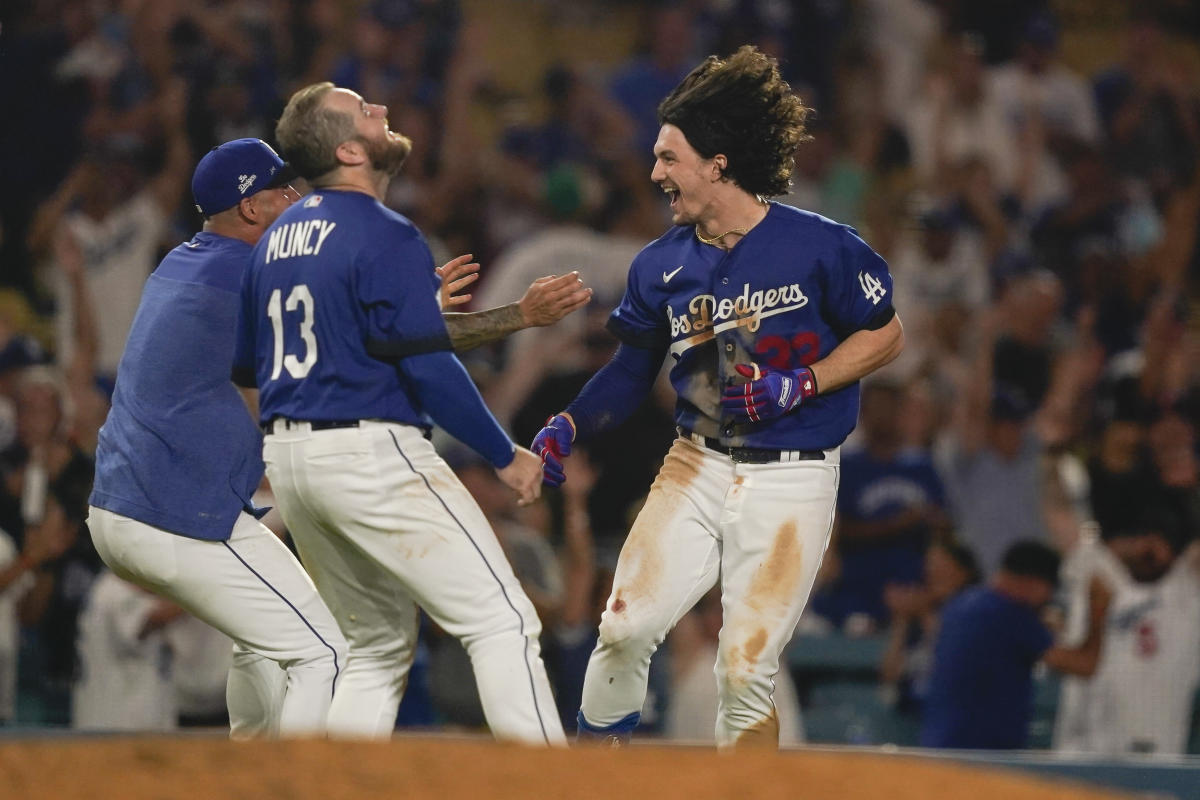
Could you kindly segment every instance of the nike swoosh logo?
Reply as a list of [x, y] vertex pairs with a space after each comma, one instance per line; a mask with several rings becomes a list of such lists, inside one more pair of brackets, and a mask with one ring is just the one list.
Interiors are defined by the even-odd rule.
[[685, 267], [682, 265], [677, 268], [669, 273], [665, 271], [663, 273], [663, 277], [664, 283], [670, 283], [668, 282]]

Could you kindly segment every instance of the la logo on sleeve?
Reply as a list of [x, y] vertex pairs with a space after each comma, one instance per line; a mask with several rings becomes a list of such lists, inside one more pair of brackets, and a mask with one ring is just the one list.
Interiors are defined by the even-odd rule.
[[876, 306], [887, 292], [880, 280], [865, 272], [861, 271], [858, 274], [858, 278], [866, 299], [870, 300]]

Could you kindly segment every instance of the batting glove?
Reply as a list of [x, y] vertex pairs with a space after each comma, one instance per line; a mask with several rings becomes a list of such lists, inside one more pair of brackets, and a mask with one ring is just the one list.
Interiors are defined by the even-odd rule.
[[806, 366], [792, 371], [768, 368], [762, 373], [756, 365], [739, 364], [734, 367], [739, 374], [752, 380], [744, 384], [725, 388], [721, 404], [724, 412], [738, 422], [768, 420], [788, 413], [807, 399], [817, 393], [816, 381], [812, 371]]
[[560, 486], [566, 480], [562, 459], [571, 453], [571, 447], [574, 436], [574, 430], [567, 418], [560, 414], [549, 417], [544, 428], [535, 436], [531, 445], [531, 451], [540, 456], [543, 464], [543, 484], [554, 487]]

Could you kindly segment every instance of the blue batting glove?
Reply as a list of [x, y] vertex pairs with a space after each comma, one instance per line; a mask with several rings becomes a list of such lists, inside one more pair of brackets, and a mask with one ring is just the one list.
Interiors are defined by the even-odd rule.
[[805, 400], [818, 392], [814, 375], [808, 367], [801, 367], [795, 370], [783, 370], [768, 368], [761, 373], [756, 365], [739, 364], [734, 367], [739, 374], [752, 380], [744, 384], [725, 388], [721, 404], [724, 412], [738, 422], [754, 422], [776, 418], [791, 411]]
[[574, 436], [574, 430], [567, 418], [560, 414], [549, 418], [544, 428], [535, 436], [531, 445], [531, 451], [540, 456], [543, 464], [543, 484], [554, 487], [560, 486], [566, 479], [562, 459], [571, 453], [571, 447]]

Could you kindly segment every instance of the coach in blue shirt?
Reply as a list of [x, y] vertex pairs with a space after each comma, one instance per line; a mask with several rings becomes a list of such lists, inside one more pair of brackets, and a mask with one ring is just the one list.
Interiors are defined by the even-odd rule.
[[[263, 512], [251, 500], [263, 476], [260, 433], [231, 379], [240, 287], [253, 246], [272, 221], [300, 196], [288, 183], [294, 174], [270, 147], [258, 139], [238, 139], [212, 150], [198, 163], [191, 183], [197, 208], [205, 218], [204, 231], [169, 252], [147, 281], [118, 370], [111, 411], [99, 434], [88, 524], [98, 552], [115, 574], [166, 597], [231, 637], [238, 646], [228, 692], [232, 733], [237, 737], [266, 734], [311, 735], [323, 732], [335, 680], [347, 649], [339, 629], [299, 562], [258, 519]], [[279, 698], [262, 689], [284, 673], [287, 687]]]
[[929, 691], [925, 707], [921, 743], [925, 747], [983, 749], [1017, 749], [1025, 747], [1032, 710], [1033, 685], [1032, 668], [1039, 659], [1060, 672], [1087, 677], [1094, 673], [1099, 660], [1105, 618], [1110, 594], [1097, 580], [1092, 587], [1089, 632], [1084, 642], [1073, 648], [1053, 645], [1053, 636], [1039, 617], [1039, 611], [1051, 600], [1057, 584], [1060, 559], [1056, 552], [1039, 542], [1025, 541], [1014, 544], [1005, 554], [1002, 567], [987, 586], [965, 590], [946, 606], [936, 647]]

